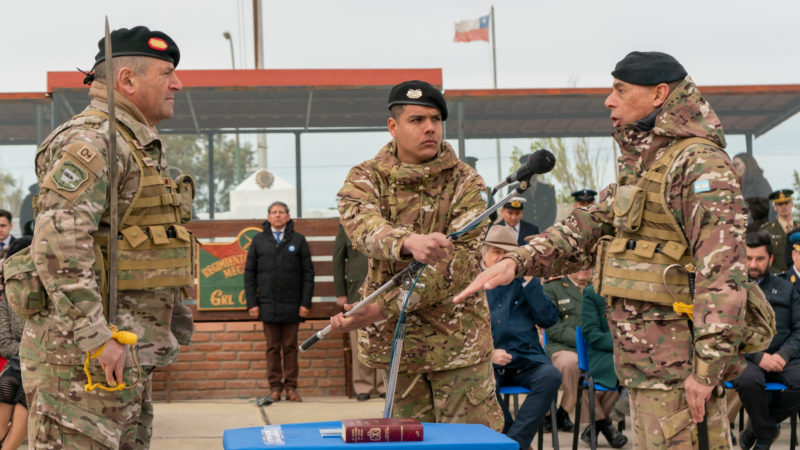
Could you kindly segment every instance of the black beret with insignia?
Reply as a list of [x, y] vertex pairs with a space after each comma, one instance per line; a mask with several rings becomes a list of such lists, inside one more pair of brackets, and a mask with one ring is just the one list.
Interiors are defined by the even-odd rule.
[[790, 189], [782, 189], [772, 192], [768, 197], [768, 199], [773, 201], [773, 203], [778, 204], [786, 203], [792, 200], [792, 196], [794, 191]]
[[[112, 57], [125, 56], [147, 56], [171, 62], [177, 68], [180, 58], [180, 52], [176, 43], [165, 33], [158, 31], [152, 31], [144, 26], [137, 26], [130, 29], [124, 28], [112, 31], [110, 35], [112, 46]], [[95, 66], [105, 60], [105, 39], [101, 38], [98, 43], [99, 51], [95, 57]]]
[[411, 80], [395, 85], [390, 91], [388, 101], [388, 110], [397, 105], [403, 105], [408, 104], [425, 106], [435, 108], [441, 112], [442, 120], [446, 120], [448, 115], [447, 106], [444, 98], [441, 92], [429, 83], [417, 80]]
[[597, 192], [593, 190], [589, 189], [581, 189], [570, 194], [575, 200], [577, 202], [594, 202]]
[[685, 78], [687, 76], [687, 72], [681, 64], [672, 56], [665, 53], [652, 51], [648, 52], [633, 51], [616, 64], [615, 70], [611, 74], [615, 78], [631, 84], [647, 86], [656, 85], [660, 83], [667, 83]]

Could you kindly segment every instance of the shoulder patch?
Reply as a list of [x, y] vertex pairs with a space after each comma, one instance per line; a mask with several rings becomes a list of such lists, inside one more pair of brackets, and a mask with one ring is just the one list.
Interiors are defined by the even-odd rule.
[[90, 147], [86, 142], [79, 141], [75, 141], [64, 146], [62, 150], [64, 154], [62, 158], [70, 159], [79, 164], [83, 165], [84, 168], [89, 170], [93, 175], [98, 175], [105, 166], [105, 161], [102, 156], [95, 150]]
[[84, 183], [89, 179], [89, 175], [86, 170], [76, 163], [69, 159], [62, 159], [61, 163], [55, 169], [52, 173], [51, 179], [58, 189], [74, 192]]
[[710, 191], [710, 180], [700, 180], [695, 182], [694, 181], [693, 188], [695, 194]]

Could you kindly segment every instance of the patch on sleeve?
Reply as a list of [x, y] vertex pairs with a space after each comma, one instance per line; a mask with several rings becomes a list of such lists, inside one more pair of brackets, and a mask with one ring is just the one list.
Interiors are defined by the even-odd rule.
[[484, 202], [488, 202], [488, 194], [487, 192], [482, 190], [480, 194], [481, 198]]
[[695, 182], [694, 181], [693, 188], [695, 194], [710, 191], [710, 180], [700, 180]]
[[63, 159], [57, 168], [53, 171], [52, 180], [58, 189], [74, 192], [84, 183], [89, 179], [87, 171], [74, 162], [68, 159]]

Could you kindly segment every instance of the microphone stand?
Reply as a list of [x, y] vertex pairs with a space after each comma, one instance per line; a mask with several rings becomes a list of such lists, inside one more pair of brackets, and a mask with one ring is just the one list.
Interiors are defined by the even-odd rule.
[[[417, 261], [412, 261], [409, 266], [396, 274], [374, 292], [357, 303], [343, 315], [349, 317], [387, 291], [401, 284], [406, 295], [401, 309], [396, 328], [386, 392], [384, 415], [385, 419], [391, 417], [396, 384], [399, 370], [400, 357], [406, 332], [406, 306], [420, 276], [426, 265]], [[487, 209], [461, 229], [446, 236], [452, 240], [457, 239], [477, 226], [494, 212], [507, 203], [515, 196], [521, 194], [528, 189], [531, 175], [520, 180], [516, 188], [509, 193], [502, 199]], [[307, 339], [299, 346], [299, 350], [303, 352], [309, 349], [332, 331], [332, 326], [328, 325]]]

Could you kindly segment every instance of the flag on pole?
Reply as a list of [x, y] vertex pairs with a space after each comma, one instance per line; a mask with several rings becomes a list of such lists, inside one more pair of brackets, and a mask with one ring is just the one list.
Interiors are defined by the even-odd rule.
[[490, 15], [487, 15], [474, 19], [463, 20], [455, 23], [455, 31], [454, 42], [486, 41], [489, 42], [489, 31]]

